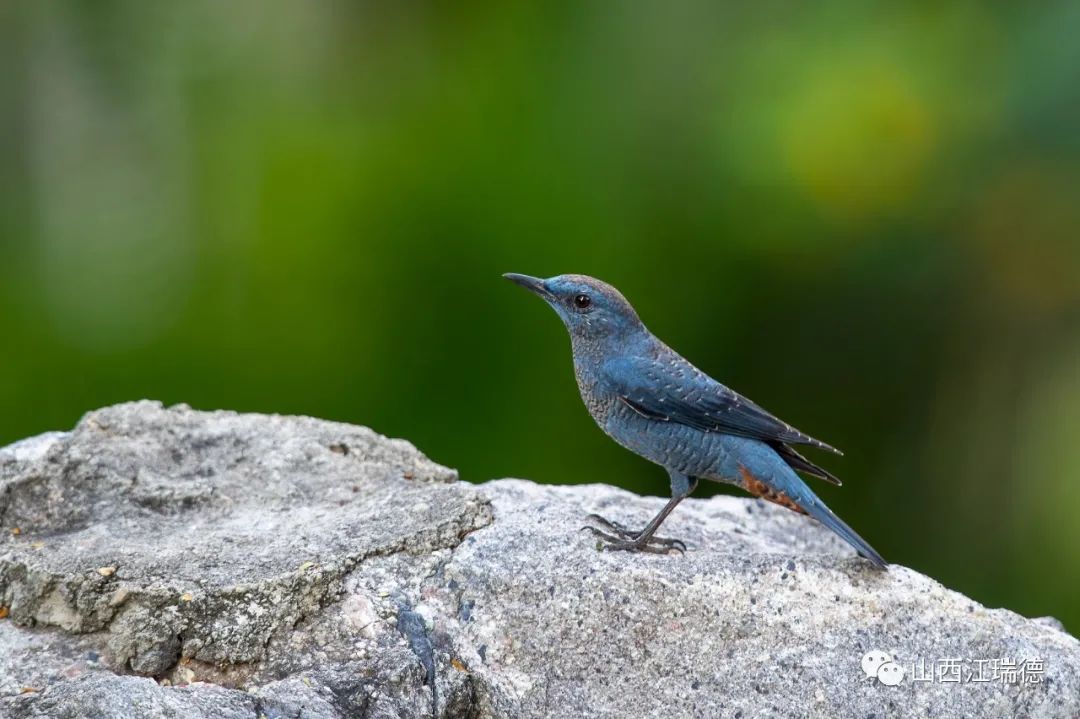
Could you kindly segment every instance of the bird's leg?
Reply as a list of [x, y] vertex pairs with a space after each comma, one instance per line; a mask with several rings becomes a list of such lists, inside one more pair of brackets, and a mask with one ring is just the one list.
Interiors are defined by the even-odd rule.
[[667, 517], [683, 499], [691, 493], [696, 486], [697, 481], [688, 479], [677, 486], [673, 475], [673, 488], [679, 489], [658, 514], [641, 530], [636, 532], [596, 514], [590, 514], [588, 518], [604, 526], [606, 532], [591, 526], [582, 527], [606, 542], [605, 548], [611, 551], [638, 551], [662, 554], [667, 554], [673, 549], [680, 552], [686, 552], [686, 546], [681, 540], [654, 536], [655, 532]]

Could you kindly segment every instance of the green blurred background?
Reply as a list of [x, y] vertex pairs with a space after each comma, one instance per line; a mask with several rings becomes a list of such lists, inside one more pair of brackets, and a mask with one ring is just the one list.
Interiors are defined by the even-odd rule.
[[359, 423], [408, 439], [470, 481], [513, 475], [553, 483], [606, 482], [657, 495], [668, 491], [665, 473], [619, 448], [594, 427], [576, 395], [563, 327], [542, 303], [499, 278], [504, 272], [593, 274], [622, 288], [654, 331], [704, 369], [798, 426], [846, 450], [846, 458], [824, 458], [847, 484], [814, 488], [888, 558], [923, 571], [985, 603], [1033, 615], [1053, 614], [1080, 630], [1080, 38], [1080, 4], [1075, 2], [543, 3], [151, 2], [9, 2], [0, 9], [0, 443], [73, 424], [88, 409], [145, 396], [199, 407], [307, 414]]

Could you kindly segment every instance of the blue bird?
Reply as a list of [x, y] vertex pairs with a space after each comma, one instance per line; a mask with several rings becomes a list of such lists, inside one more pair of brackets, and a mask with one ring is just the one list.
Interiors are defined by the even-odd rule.
[[801, 472], [840, 485], [836, 476], [808, 460], [792, 445], [805, 446], [840, 454], [838, 450], [798, 430], [702, 372], [652, 334], [620, 292], [608, 284], [584, 275], [560, 275], [546, 280], [509, 272], [504, 277], [540, 296], [558, 313], [570, 335], [576, 381], [587, 409], [600, 428], [622, 446], [668, 470], [673, 498], [641, 531], [634, 531], [596, 515], [589, 515], [607, 531], [588, 526], [610, 549], [659, 553], [686, 549], [681, 541], [653, 536], [658, 528], [679, 502], [693, 492], [700, 478], [736, 485], [756, 496], [816, 519], [842, 538], [877, 567], [887, 567], [885, 560], [817, 497], [795, 472]]

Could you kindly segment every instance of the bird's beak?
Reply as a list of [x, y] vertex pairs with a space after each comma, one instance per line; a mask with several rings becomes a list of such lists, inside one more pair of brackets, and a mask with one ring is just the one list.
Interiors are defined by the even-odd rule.
[[550, 300], [552, 296], [545, 286], [543, 280], [538, 278], [526, 275], [514, 273], [505, 273], [503, 277], [527, 289], [545, 299]]

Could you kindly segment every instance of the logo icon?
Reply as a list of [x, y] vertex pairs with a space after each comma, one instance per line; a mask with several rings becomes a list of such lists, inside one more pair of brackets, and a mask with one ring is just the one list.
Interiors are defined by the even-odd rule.
[[862, 657], [861, 667], [867, 678], [875, 678], [882, 683], [888, 686], [898, 686], [904, 679], [904, 669], [894, 661], [888, 653], [877, 650], [871, 650]]

